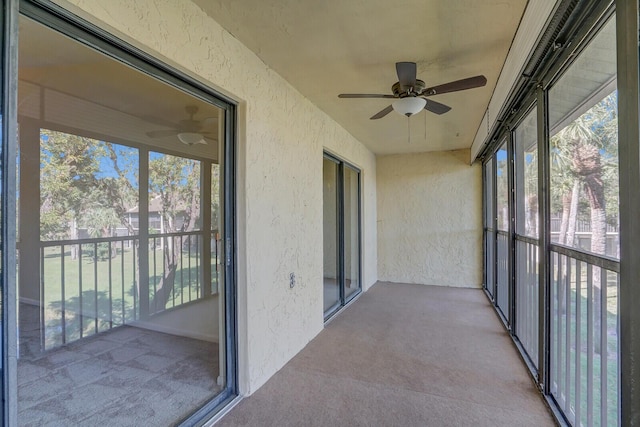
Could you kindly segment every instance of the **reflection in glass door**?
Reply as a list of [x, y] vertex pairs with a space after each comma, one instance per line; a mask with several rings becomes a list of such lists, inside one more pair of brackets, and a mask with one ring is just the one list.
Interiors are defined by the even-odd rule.
[[344, 238], [344, 294], [346, 300], [355, 295], [360, 289], [359, 234], [359, 172], [351, 167], [345, 165], [343, 169], [344, 209], [343, 216]]
[[[9, 392], [18, 396], [10, 400], [20, 425], [129, 425], [143, 419], [146, 425], [194, 424], [211, 415], [221, 403], [235, 394], [233, 243], [232, 183], [233, 169], [233, 107], [177, 79], [175, 86], [153, 76], [156, 70], [137, 60], [118, 61], [119, 49], [105, 43], [111, 57], [28, 16], [21, 16], [18, 77], [19, 175], [17, 189], [19, 253], [17, 346], [13, 350], [17, 383]], [[170, 123], [197, 122], [197, 134]], [[34, 75], [35, 63], [42, 64]]]
[[324, 278], [323, 283], [325, 319], [329, 317], [358, 294], [361, 289], [360, 258], [360, 171], [330, 156], [325, 155], [323, 165], [323, 202]]

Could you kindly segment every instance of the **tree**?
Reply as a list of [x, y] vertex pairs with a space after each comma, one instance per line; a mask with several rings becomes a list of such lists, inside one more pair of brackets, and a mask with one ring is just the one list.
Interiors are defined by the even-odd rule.
[[578, 202], [580, 194], [584, 192], [588, 204], [591, 229], [591, 251], [597, 254], [605, 254], [606, 244], [606, 226], [608, 219], [614, 222], [617, 217], [617, 202], [608, 209], [616, 213], [607, 213], [607, 199], [617, 200], [617, 115], [616, 110], [617, 96], [615, 92], [595, 105], [555, 135], [552, 139], [551, 162], [553, 170], [552, 177], [552, 199], [557, 200], [559, 194], [562, 200], [563, 223], [560, 242], [572, 246], [574, 241], [565, 238], [571, 235], [570, 227], [575, 227], [575, 219], [578, 215]]
[[[40, 172], [40, 235], [43, 240], [77, 239], [77, 222], [91, 203], [90, 199], [85, 196], [96, 187], [96, 174], [99, 170], [99, 158], [104, 154], [104, 149], [96, 140], [66, 133], [47, 130], [42, 130], [40, 140], [41, 165]], [[77, 258], [77, 246], [71, 246], [72, 258]]]
[[536, 151], [529, 151], [524, 153], [524, 160], [523, 164], [524, 168], [523, 179], [524, 177], [523, 188], [524, 192], [523, 197], [524, 197], [525, 233], [529, 235], [538, 236], [539, 230], [538, 180], [538, 160]]
[[[611, 193], [617, 192], [617, 184], [613, 184], [617, 179], [617, 93], [614, 92], [595, 105], [555, 135], [552, 141], [552, 150], [555, 154], [557, 166], [562, 160], [568, 168], [555, 169], [556, 182], [564, 183], [555, 188], [561, 188], [563, 201], [563, 224], [568, 205], [570, 210], [569, 225], [574, 224], [578, 215], [580, 190], [584, 191], [588, 204], [589, 210], [591, 237], [590, 251], [599, 255], [606, 255], [607, 205], [607, 199], [612, 199]], [[593, 267], [594, 305], [594, 329], [599, 331], [602, 305], [600, 289], [602, 285], [600, 267]], [[573, 178], [573, 189], [569, 199], [565, 191], [567, 175]], [[567, 238], [572, 239], [574, 233], [567, 226]], [[600, 352], [600, 342], [596, 341], [596, 351]], [[566, 240], [566, 244], [573, 245], [573, 240]], [[614, 208], [617, 216], [617, 202]], [[605, 178], [609, 184], [605, 185]], [[617, 194], [613, 198], [617, 200]]]
[[41, 216], [40, 225], [41, 238], [47, 240], [72, 238], [69, 223], [77, 218], [85, 206], [86, 200], [83, 196], [89, 188], [93, 187], [95, 183], [95, 174], [98, 170], [99, 166], [96, 159], [99, 149], [95, 140], [74, 135], [51, 131], [44, 129], [41, 133], [40, 144], [41, 148], [40, 191]]
[[99, 182], [99, 192], [104, 199], [104, 208], [111, 211], [121, 226], [127, 228], [129, 235], [133, 235], [137, 234], [135, 229], [128, 219], [127, 215], [129, 210], [133, 207], [139, 205], [138, 194], [138, 178], [139, 158], [138, 151], [133, 149], [116, 150], [113, 144], [103, 143], [113, 173], [109, 175], [102, 177]]
[[[200, 219], [200, 161], [168, 155], [161, 155], [149, 160], [149, 190], [151, 194], [156, 194], [160, 197], [162, 209], [160, 213], [165, 227], [164, 233], [185, 232], [192, 231], [199, 225]], [[194, 244], [188, 236], [179, 235], [165, 240], [163, 259], [164, 265], [162, 278], [156, 287], [156, 291], [149, 305], [155, 310], [163, 310], [175, 287], [176, 272], [184, 246]]]
[[561, 212], [561, 222], [558, 243], [563, 245], [574, 246], [575, 227], [577, 219], [577, 202], [579, 198], [580, 183], [571, 167], [571, 154], [565, 141], [563, 130], [551, 138], [550, 162], [552, 170], [551, 179], [551, 213]]
[[496, 180], [496, 190], [497, 228], [503, 230], [509, 230], [509, 225], [508, 196], [509, 192], [508, 183], [508, 164], [506, 154], [506, 149], [503, 149], [504, 154], [504, 158], [497, 158], [496, 169], [497, 173]]
[[[78, 227], [86, 228], [91, 237], [110, 237], [115, 227], [126, 227], [131, 235], [136, 235], [137, 231], [127, 218], [131, 208], [138, 206], [139, 155], [138, 150], [94, 139], [52, 131], [43, 131], [41, 139], [41, 235], [43, 239], [57, 240], [64, 239], [77, 239]], [[201, 178], [200, 161], [175, 156], [153, 153], [149, 162], [149, 192], [160, 199], [160, 212], [166, 234], [192, 231], [200, 227], [200, 184]], [[163, 273], [150, 305], [156, 310], [162, 310], [174, 290], [176, 272], [183, 249], [196, 244], [189, 236], [176, 235], [171, 237], [164, 236]], [[211, 208], [212, 224], [217, 227], [219, 211], [219, 199], [213, 196]], [[216, 193], [219, 189], [218, 165], [213, 165], [212, 191]], [[140, 269], [136, 268], [138, 287], [142, 284]], [[137, 248], [142, 244], [138, 239], [135, 244]], [[149, 291], [138, 288], [138, 293]], [[105, 254], [114, 255], [107, 250]]]

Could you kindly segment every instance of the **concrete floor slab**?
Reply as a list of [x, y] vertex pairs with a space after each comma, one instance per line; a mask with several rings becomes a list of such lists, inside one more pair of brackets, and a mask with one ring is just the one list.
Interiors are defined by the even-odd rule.
[[555, 423], [510, 339], [481, 290], [402, 284], [378, 283], [329, 323], [323, 331], [261, 388], [243, 401], [219, 422], [219, 426], [323, 426], [327, 425], [470, 426], [551, 426]]

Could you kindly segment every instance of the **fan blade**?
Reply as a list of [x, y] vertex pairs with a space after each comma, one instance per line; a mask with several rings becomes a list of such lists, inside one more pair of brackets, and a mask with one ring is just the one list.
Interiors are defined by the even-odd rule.
[[152, 131], [146, 132], [146, 135], [150, 137], [151, 138], [159, 138], [163, 137], [174, 136], [178, 134], [180, 132], [177, 130], [155, 130], [157, 131]]
[[427, 98], [427, 102], [424, 108], [426, 110], [439, 115], [443, 114], [451, 110], [451, 107], [432, 100]]
[[389, 106], [379, 112], [370, 118], [372, 120], [380, 119], [390, 113], [393, 109], [392, 105], [389, 105]]
[[177, 128], [178, 124], [168, 120], [162, 118], [151, 116], [146, 115], [144, 116], [140, 116], [141, 119], [147, 122], [155, 124], [159, 126], [161, 126], [171, 128]]
[[403, 91], [405, 91], [410, 88], [415, 87], [416, 82], [417, 68], [416, 63], [412, 62], [397, 62], [396, 67], [397, 75], [399, 80], [398, 80]]
[[392, 95], [376, 94], [339, 94], [338, 97], [341, 98], [390, 98], [392, 99], [396, 97]]
[[487, 82], [486, 76], [480, 75], [472, 77], [455, 81], [425, 89], [422, 93], [422, 95], [429, 96], [445, 93], [458, 91], [465, 90], [485, 86]]

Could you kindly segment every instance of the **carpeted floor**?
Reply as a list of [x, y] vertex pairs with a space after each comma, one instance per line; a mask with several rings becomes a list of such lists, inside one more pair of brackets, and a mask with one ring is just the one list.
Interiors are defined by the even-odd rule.
[[33, 329], [33, 324], [21, 320], [21, 356], [18, 363], [18, 408], [20, 425], [29, 426], [55, 425], [60, 426], [165, 426], [173, 424], [197, 409], [220, 391], [216, 383], [219, 368], [217, 344], [128, 326], [124, 326], [87, 338], [57, 349], [44, 352], [39, 351], [39, 331]]
[[506, 333], [481, 290], [414, 285], [378, 283], [329, 323], [321, 333], [253, 395], [245, 399], [219, 422], [218, 426], [551, 426], [555, 423]]

